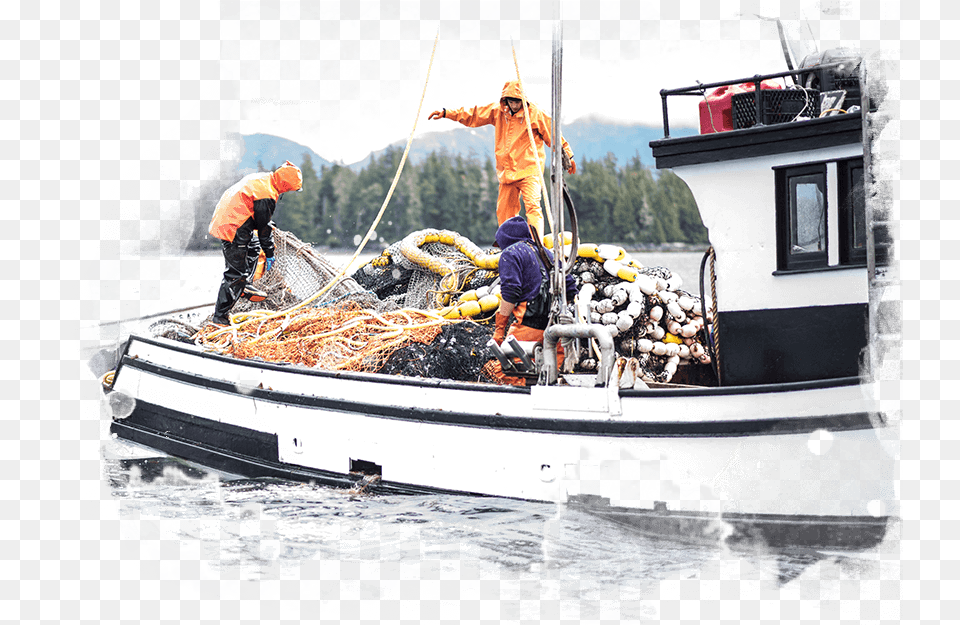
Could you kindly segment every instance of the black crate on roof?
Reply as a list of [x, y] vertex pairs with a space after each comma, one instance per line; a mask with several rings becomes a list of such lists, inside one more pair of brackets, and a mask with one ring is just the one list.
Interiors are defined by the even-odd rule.
[[[820, 92], [816, 89], [762, 89], [761, 94], [761, 124], [768, 125], [791, 122], [798, 118], [818, 118], [820, 111]], [[732, 98], [732, 105], [735, 129], [749, 128], [757, 123], [755, 92], [734, 94]]]

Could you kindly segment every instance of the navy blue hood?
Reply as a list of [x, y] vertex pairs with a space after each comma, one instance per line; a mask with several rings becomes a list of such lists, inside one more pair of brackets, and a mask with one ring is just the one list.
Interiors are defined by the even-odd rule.
[[533, 241], [527, 222], [519, 216], [515, 216], [503, 222], [498, 229], [495, 236], [495, 240], [498, 246], [501, 250], [505, 250], [510, 246], [517, 242], [524, 240]]

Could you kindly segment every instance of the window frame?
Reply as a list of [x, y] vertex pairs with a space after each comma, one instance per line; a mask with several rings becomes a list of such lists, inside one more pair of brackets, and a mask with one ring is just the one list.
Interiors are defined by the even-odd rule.
[[[776, 207], [777, 219], [777, 272], [824, 270], [829, 268], [830, 221], [828, 217], [829, 205], [827, 161], [819, 163], [798, 164], [774, 168], [775, 174]], [[823, 249], [818, 251], [797, 253], [792, 251], [791, 204], [792, 194], [795, 187], [792, 183], [793, 179], [809, 176], [818, 176], [818, 186], [823, 198], [823, 211], [822, 222], [824, 230]]]
[[[866, 218], [866, 200], [863, 188], [865, 184], [865, 175], [863, 157], [856, 157], [837, 161], [837, 180], [839, 211], [838, 236], [840, 257], [839, 264], [845, 267], [867, 267], [867, 250], [866, 239], [868, 226]], [[858, 250], [855, 245], [855, 218], [858, 210], [863, 210], [864, 246]], [[860, 171], [861, 180], [860, 205], [856, 204], [857, 195], [854, 188], [853, 175], [856, 170]]]

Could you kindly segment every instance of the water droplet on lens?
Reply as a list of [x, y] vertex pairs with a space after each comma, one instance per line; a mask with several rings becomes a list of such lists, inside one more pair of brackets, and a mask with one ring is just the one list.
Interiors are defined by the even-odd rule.
[[130, 396], [118, 391], [113, 391], [106, 396], [111, 415], [115, 418], [125, 418], [132, 414], [137, 402]]

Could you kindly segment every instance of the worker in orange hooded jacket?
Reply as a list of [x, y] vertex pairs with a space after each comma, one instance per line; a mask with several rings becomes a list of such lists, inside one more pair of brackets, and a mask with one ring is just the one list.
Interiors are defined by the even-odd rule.
[[[476, 106], [466, 109], [445, 109], [431, 113], [427, 119], [451, 119], [469, 127], [493, 125], [495, 129], [496, 170], [500, 186], [497, 204], [497, 215], [498, 225], [519, 214], [522, 196], [528, 222], [540, 237], [544, 235], [541, 203], [541, 174], [528, 134], [519, 81], [507, 81], [503, 88], [500, 101], [483, 106]], [[541, 167], [545, 165], [544, 144], [553, 147], [551, 118], [528, 100], [527, 107]], [[576, 173], [576, 164], [573, 160], [573, 152], [568, 143], [561, 137], [564, 167], [571, 174]]]
[[266, 259], [265, 270], [269, 271], [273, 265], [275, 248], [272, 238], [271, 220], [281, 195], [289, 191], [301, 191], [303, 182], [301, 169], [288, 161], [274, 172], [262, 172], [247, 175], [223, 193], [217, 205], [208, 229], [210, 235], [221, 240], [226, 267], [217, 298], [212, 322], [221, 325], [229, 325], [228, 313], [245, 290], [262, 248]]

